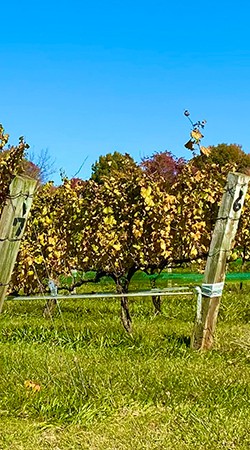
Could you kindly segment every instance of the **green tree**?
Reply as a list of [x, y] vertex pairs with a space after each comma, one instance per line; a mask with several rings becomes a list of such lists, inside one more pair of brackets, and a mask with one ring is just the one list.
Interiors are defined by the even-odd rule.
[[99, 160], [95, 162], [92, 166], [92, 170], [91, 179], [98, 183], [103, 183], [103, 178], [111, 175], [112, 174], [117, 174], [125, 172], [131, 168], [136, 169], [137, 165], [133, 159], [129, 154], [125, 153], [124, 155], [116, 151], [113, 153], [109, 153], [104, 156], [100, 156]]
[[200, 168], [204, 168], [209, 166], [207, 165], [216, 164], [219, 168], [230, 164], [239, 172], [247, 174], [250, 174], [250, 154], [244, 152], [241, 145], [235, 144], [227, 144], [223, 143], [216, 146], [209, 146], [208, 148], [210, 152], [208, 156], [202, 155], [197, 156], [193, 159], [194, 165]]

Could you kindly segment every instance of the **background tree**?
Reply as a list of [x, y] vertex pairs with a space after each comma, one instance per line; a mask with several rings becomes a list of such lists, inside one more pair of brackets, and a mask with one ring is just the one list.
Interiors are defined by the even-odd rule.
[[143, 158], [140, 165], [146, 174], [153, 180], [162, 185], [162, 188], [169, 190], [170, 188], [176, 180], [177, 177], [182, 170], [186, 163], [185, 158], [176, 158], [171, 152], [167, 151], [161, 152], [155, 152], [152, 156]]
[[26, 173], [30, 176], [38, 180], [40, 184], [44, 184], [49, 181], [51, 176], [56, 172], [55, 161], [50, 154], [48, 148], [42, 150], [36, 155], [32, 150], [27, 157], [25, 166]]
[[228, 165], [232, 165], [236, 171], [247, 174], [250, 174], [250, 154], [243, 151], [242, 146], [235, 144], [227, 144], [223, 143], [216, 146], [209, 146], [209, 156], [199, 155], [192, 159], [194, 164], [197, 168], [204, 168], [210, 165], [214, 164], [219, 167], [222, 167]]
[[116, 151], [113, 153], [109, 153], [104, 156], [100, 156], [99, 160], [95, 162], [92, 166], [92, 170], [91, 179], [98, 183], [103, 183], [103, 177], [107, 177], [113, 174], [121, 172], [124, 173], [131, 168], [136, 168], [137, 164], [129, 154], [125, 153], [124, 155]]
[[40, 185], [42, 182], [40, 170], [40, 168], [35, 164], [29, 160], [25, 158], [24, 158], [21, 165], [23, 174], [37, 180]]

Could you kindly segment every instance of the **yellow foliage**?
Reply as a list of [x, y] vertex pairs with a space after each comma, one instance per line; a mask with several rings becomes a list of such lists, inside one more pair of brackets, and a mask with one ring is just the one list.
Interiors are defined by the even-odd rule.
[[119, 251], [121, 248], [121, 244], [119, 243], [115, 243], [117, 244], [113, 244], [112, 247], [117, 251]]
[[211, 149], [208, 147], [200, 146], [200, 149], [201, 153], [205, 155], [205, 156], [209, 156], [211, 152]]
[[42, 264], [43, 262], [43, 258], [40, 254], [40, 256], [37, 256], [34, 260], [34, 262], [38, 264]]
[[107, 216], [103, 218], [104, 223], [107, 225], [115, 225], [116, 223], [116, 221], [113, 215], [109, 215], [111, 216]]
[[103, 210], [104, 214], [112, 214], [113, 213], [113, 209], [110, 207], [105, 207]]
[[201, 132], [200, 132], [198, 128], [197, 128], [193, 130], [192, 130], [190, 134], [192, 138], [196, 140], [197, 141], [198, 141], [204, 137]]
[[31, 390], [34, 392], [39, 392], [41, 389], [41, 385], [31, 380], [25, 380], [24, 385], [26, 389], [30, 389]]
[[141, 188], [141, 193], [142, 197], [146, 199], [148, 197], [149, 197], [152, 191], [152, 190], [151, 186], [146, 187], [148, 188], [142, 187]]

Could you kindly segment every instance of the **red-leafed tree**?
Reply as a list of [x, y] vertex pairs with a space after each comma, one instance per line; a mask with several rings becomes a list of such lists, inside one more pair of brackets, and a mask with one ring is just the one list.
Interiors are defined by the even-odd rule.
[[171, 152], [167, 151], [161, 152], [155, 152], [152, 156], [143, 158], [140, 165], [144, 172], [153, 180], [160, 184], [164, 189], [168, 190], [175, 182], [177, 177], [183, 169], [186, 163], [185, 158], [176, 158]]

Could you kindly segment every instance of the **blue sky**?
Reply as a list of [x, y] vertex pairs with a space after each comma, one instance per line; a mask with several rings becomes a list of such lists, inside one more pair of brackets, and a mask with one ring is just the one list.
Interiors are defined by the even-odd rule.
[[37, 2], [12, 0], [1, 5], [0, 54], [0, 78], [1, 84], [0, 121], [10, 135], [10, 143], [16, 143], [20, 135], [24, 135], [34, 154], [48, 148], [51, 157], [56, 159], [57, 172], [54, 176], [55, 182], [60, 182], [59, 169], [64, 169], [69, 178], [76, 173], [83, 161], [87, 158], [79, 175], [84, 179], [90, 176], [91, 166], [99, 156], [113, 151], [128, 152], [137, 160], [156, 151], [170, 150], [177, 156], [190, 157], [190, 152], [183, 147], [189, 136], [189, 123], [183, 114], [184, 109], [189, 108], [193, 121], [207, 119], [203, 145], [215, 145], [223, 142], [241, 144], [246, 152], [250, 152], [250, 30], [249, 25], [250, 3], [246, 1], [231, 2], [227, 1], [188, 2], [184, 1], [91, 1], [49, 1]]

